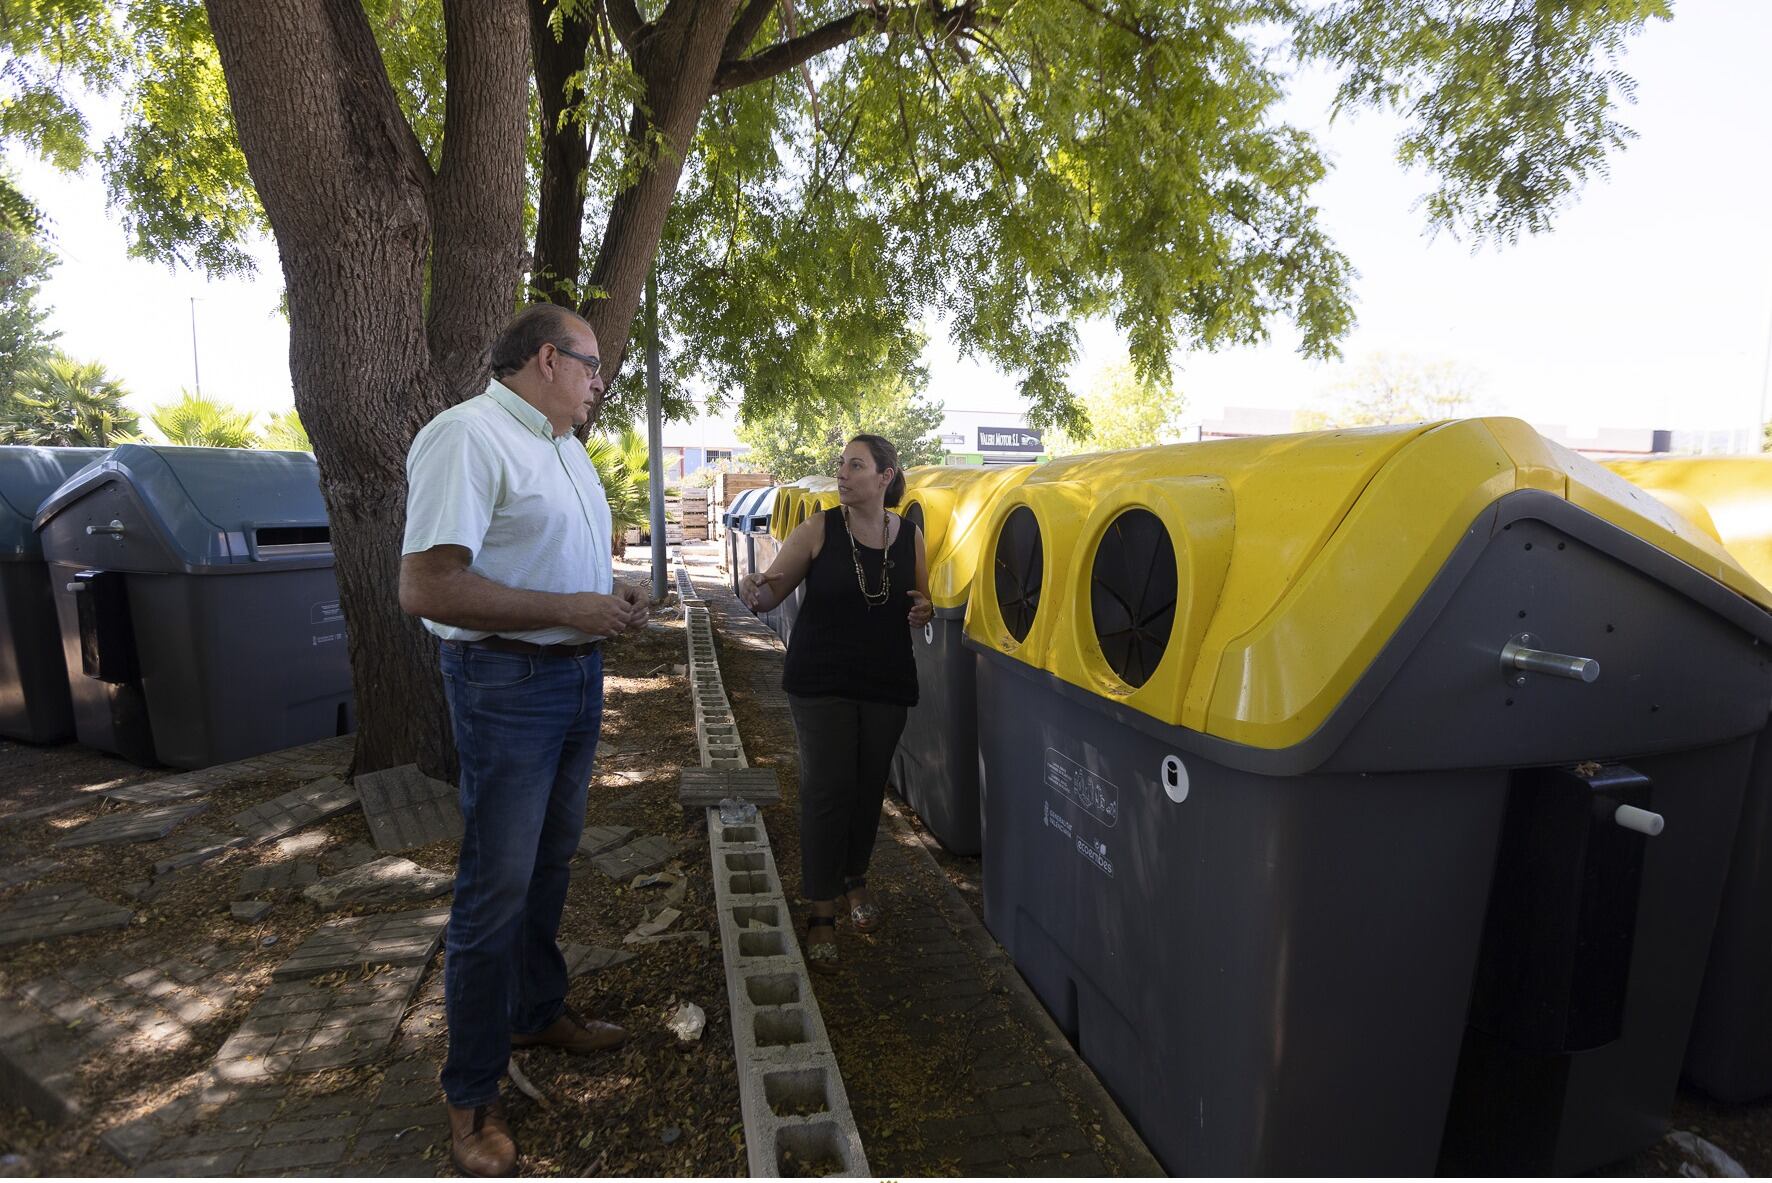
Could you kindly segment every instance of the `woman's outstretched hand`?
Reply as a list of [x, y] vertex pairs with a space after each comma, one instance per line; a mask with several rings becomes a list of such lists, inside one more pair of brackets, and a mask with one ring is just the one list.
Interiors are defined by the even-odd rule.
[[933, 616], [933, 607], [929, 598], [916, 590], [912, 590], [908, 593], [911, 603], [908, 618], [909, 625], [914, 628], [919, 628], [929, 623]]
[[[766, 611], [778, 602], [778, 593], [770, 586], [778, 584], [785, 578], [784, 574], [765, 572], [753, 572], [744, 576], [740, 581], [740, 595], [746, 606], [754, 612]], [[766, 587], [770, 588], [768, 594], [770, 602], [766, 607], [763, 602]]]

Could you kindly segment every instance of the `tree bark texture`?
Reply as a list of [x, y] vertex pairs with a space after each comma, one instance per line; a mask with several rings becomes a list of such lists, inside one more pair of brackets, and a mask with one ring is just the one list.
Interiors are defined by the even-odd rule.
[[454, 750], [431, 637], [398, 607], [397, 586], [405, 500], [404, 457], [414, 434], [436, 413], [479, 389], [490, 339], [510, 312], [518, 274], [527, 62], [523, 0], [458, 0], [445, 6], [450, 42], [445, 157], [436, 177], [401, 113], [358, 0], [207, 0], [209, 18], [225, 72], [241, 145], [279, 247], [288, 297], [294, 398], [319, 460], [347, 623], [359, 722], [355, 772], [415, 762], [433, 775], [453, 775]]
[[561, 15], [561, 37], [557, 39], [548, 25], [551, 0], [528, 0], [532, 52], [541, 112], [542, 160], [532, 282], [549, 301], [573, 307], [582, 255], [582, 227], [590, 146], [584, 126], [561, 119], [571, 104], [566, 81], [585, 66], [592, 28], [587, 21]]

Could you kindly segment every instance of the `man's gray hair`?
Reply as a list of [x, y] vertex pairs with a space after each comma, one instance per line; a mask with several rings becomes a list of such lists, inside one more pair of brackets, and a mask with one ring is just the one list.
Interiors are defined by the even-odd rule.
[[503, 379], [519, 372], [544, 344], [565, 345], [567, 335], [575, 328], [586, 323], [569, 308], [542, 302], [523, 309], [505, 326], [493, 344], [490, 356], [490, 365], [494, 378]]

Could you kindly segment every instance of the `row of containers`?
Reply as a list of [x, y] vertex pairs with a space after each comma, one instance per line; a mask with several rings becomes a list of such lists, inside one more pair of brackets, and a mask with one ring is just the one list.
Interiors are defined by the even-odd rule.
[[315, 461], [309, 453], [126, 445], [110, 449], [0, 447], [0, 736], [43, 745], [72, 739], [141, 764], [196, 769], [349, 732], [354, 728], [351, 676], [328, 523]]
[[[1620, 1160], [1661, 1138], [1680, 1077], [1727, 1102], [1772, 1095], [1772, 591], [1772, 457], [1594, 464], [1507, 418], [1153, 447], [1004, 469], [912, 468], [900, 512], [923, 528], [936, 616], [914, 642], [922, 688], [894, 765], [894, 784], [944, 846], [983, 858], [986, 925], [1172, 1174], [1578, 1174]], [[826, 481], [745, 493], [726, 512], [731, 576], [766, 568], [791, 529], [836, 500]], [[792, 632], [792, 600], [769, 616], [778, 633]]]

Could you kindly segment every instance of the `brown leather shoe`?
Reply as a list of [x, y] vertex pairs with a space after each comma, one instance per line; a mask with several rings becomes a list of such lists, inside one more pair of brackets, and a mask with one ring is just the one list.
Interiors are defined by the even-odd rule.
[[518, 1154], [501, 1101], [471, 1108], [448, 1107], [452, 1139], [451, 1156], [453, 1163], [463, 1174], [476, 1177], [502, 1177], [516, 1175]]
[[531, 1034], [512, 1034], [510, 1042], [513, 1048], [554, 1047], [576, 1054], [585, 1054], [617, 1048], [625, 1041], [626, 1033], [620, 1026], [598, 1020], [586, 1020], [568, 1006], [547, 1029]]

